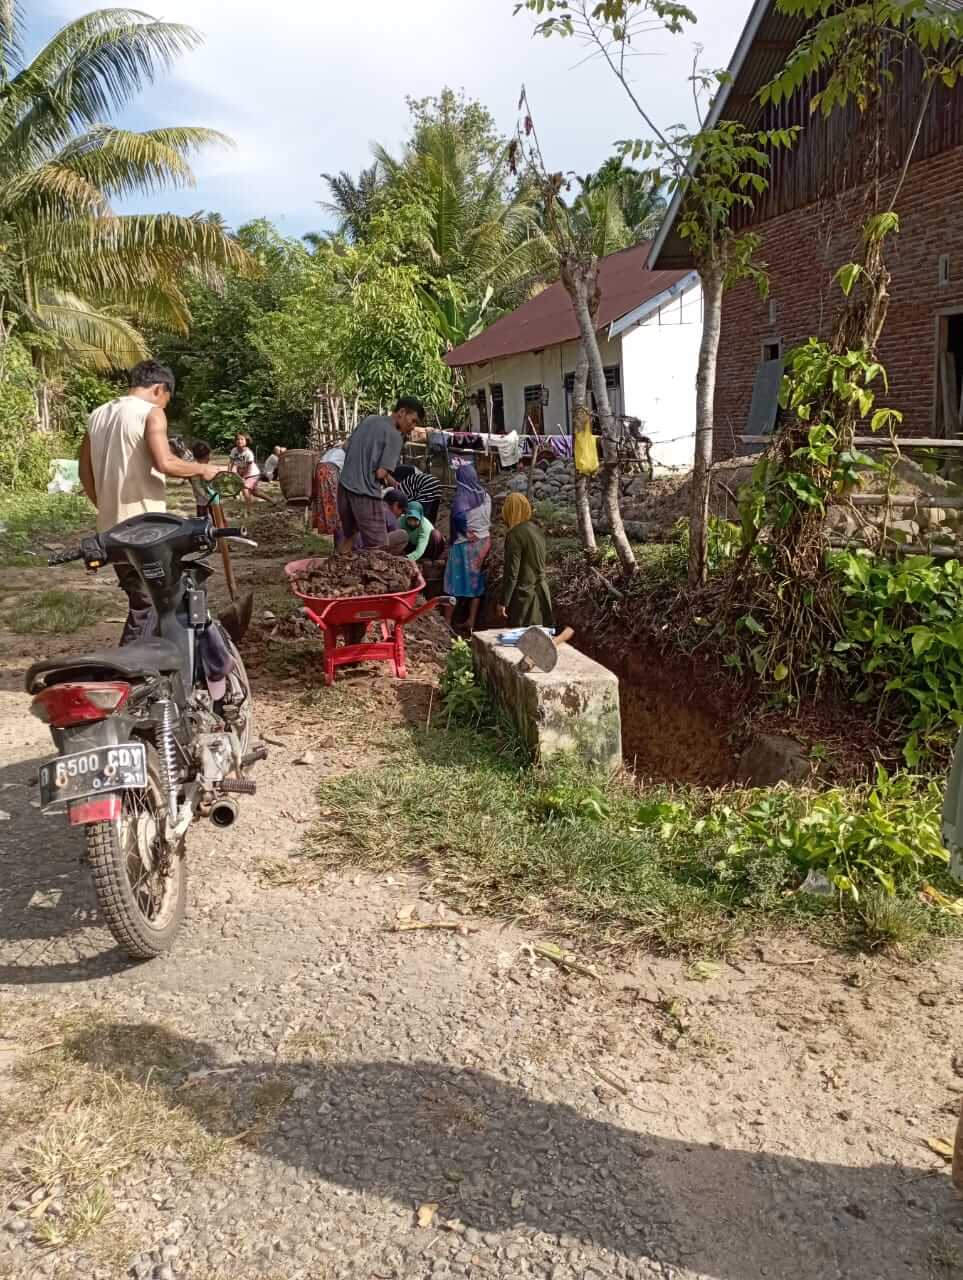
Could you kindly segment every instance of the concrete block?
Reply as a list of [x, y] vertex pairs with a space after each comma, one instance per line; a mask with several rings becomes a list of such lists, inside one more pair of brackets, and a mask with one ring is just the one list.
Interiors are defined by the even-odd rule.
[[515, 647], [498, 645], [499, 630], [474, 633], [472, 642], [476, 675], [512, 717], [536, 758], [544, 760], [560, 753], [576, 753], [589, 764], [614, 771], [622, 766], [622, 755], [619, 686], [617, 676], [569, 645], [559, 650], [559, 661], [553, 673], [519, 671], [523, 658]]

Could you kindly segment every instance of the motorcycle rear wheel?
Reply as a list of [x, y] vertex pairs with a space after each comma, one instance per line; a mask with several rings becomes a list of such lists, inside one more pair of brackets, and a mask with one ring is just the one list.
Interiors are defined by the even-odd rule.
[[153, 959], [169, 951], [186, 913], [187, 871], [182, 847], [166, 848], [160, 823], [165, 807], [154, 760], [148, 759], [149, 785], [145, 790], [122, 793], [120, 817], [115, 821], [90, 824], [85, 831], [87, 857], [93, 872], [95, 891], [102, 919], [119, 945], [135, 960]]

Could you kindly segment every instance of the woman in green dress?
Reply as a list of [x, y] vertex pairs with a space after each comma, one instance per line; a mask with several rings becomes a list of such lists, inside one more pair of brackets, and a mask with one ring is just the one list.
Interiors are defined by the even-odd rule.
[[552, 625], [552, 599], [546, 573], [546, 542], [543, 532], [532, 523], [532, 508], [527, 498], [514, 492], [505, 501], [502, 517], [509, 530], [505, 543], [500, 616], [513, 627]]

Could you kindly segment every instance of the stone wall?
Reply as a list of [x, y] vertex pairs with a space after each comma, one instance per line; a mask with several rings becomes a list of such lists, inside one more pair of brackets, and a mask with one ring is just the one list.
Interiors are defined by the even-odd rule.
[[621, 723], [618, 679], [614, 674], [569, 645], [560, 649], [558, 664], [552, 673], [520, 671], [522, 656], [515, 647], [498, 645], [499, 630], [474, 633], [472, 640], [475, 668], [479, 678], [513, 719], [536, 759], [544, 760], [561, 753], [575, 753], [588, 763], [614, 772], [622, 766]]

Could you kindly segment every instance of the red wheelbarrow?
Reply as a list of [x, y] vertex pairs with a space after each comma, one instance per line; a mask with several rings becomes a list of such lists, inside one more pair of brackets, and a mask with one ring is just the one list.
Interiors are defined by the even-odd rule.
[[[293, 561], [285, 566], [292, 592], [302, 602], [304, 614], [323, 631], [325, 684], [333, 685], [337, 667], [364, 661], [393, 661], [395, 674], [400, 680], [406, 677], [404, 626], [448, 601], [447, 597], [435, 598], [418, 607], [416, 601], [425, 584], [420, 575], [417, 585], [405, 592], [364, 597], [321, 598], [305, 595], [296, 589], [294, 580], [309, 571], [316, 558]], [[367, 643], [349, 644], [346, 633], [349, 627], [379, 623], [383, 640]]]

